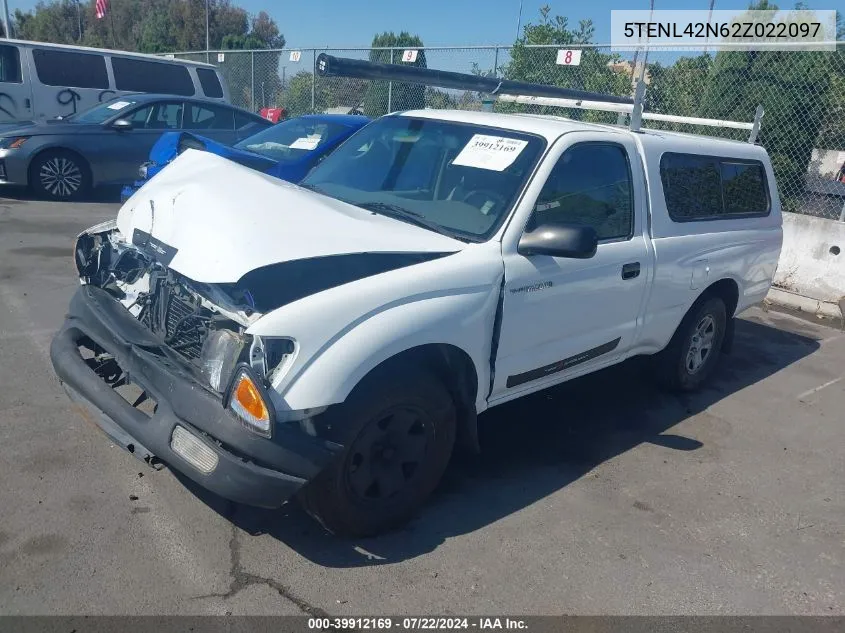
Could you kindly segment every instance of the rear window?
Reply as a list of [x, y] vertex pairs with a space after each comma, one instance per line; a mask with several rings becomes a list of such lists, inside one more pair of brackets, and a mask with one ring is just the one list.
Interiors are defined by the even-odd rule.
[[188, 68], [180, 65], [139, 59], [112, 57], [112, 65], [115, 77], [115, 85], [118, 90], [153, 93], [160, 93], [187, 96], [192, 96], [196, 93]]
[[204, 68], [197, 68], [197, 73], [203, 93], [210, 98], [223, 98], [223, 89], [216, 72], [210, 69]]
[[4, 45], [0, 45], [0, 82], [11, 83], [21, 83], [21, 67], [19, 50], [16, 46]]
[[110, 88], [106, 67], [105, 58], [101, 55], [60, 50], [36, 49], [32, 52], [38, 79], [43, 84], [53, 86], [84, 88], [106, 89]]
[[761, 162], [740, 159], [675, 153], [666, 153], [661, 157], [660, 170], [666, 204], [671, 219], [677, 222], [769, 215], [770, 201], [765, 172]]

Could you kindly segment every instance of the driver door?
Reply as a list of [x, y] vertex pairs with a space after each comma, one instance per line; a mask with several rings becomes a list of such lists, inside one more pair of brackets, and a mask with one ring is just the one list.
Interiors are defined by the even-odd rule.
[[[535, 391], [619, 359], [631, 348], [637, 335], [642, 303], [651, 274], [650, 248], [646, 238], [644, 221], [645, 197], [640, 159], [633, 141], [621, 135], [590, 132], [565, 134], [547, 158], [556, 162], [527, 212], [521, 208], [522, 222], [516, 216], [503, 241], [505, 276], [502, 318], [491, 403]], [[573, 259], [543, 255], [524, 256], [517, 251], [520, 235], [547, 222], [593, 226], [600, 240], [595, 255], [587, 259]]]

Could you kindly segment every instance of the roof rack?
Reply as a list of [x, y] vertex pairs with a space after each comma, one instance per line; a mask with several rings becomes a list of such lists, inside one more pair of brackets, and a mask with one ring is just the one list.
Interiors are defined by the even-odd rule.
[[630, 98], [539, 84], [535, 84], [418, 67], [409, 65], [388, 64], [338, 57], [322, 53], [317, 58], [317, 75], [322, 76], [352, 77], [363, 79], [396, 81], [452, 89], [476, 91], [498, 96], [503, 94], [584, 100], [613, 104], [626, 104], [633, 105], [634, 101]]
[[398, 81], [451, 89], [466, 90], [487, 93], [505, 102], [612, 112], [618, 112], [620, 116], [629, 115], [629, 128], [633, 131], [640, 131], [642, 119], [694, 125], [750, 130], [749, 143], [756, 143], [764, 111], [762, 105], [757, 107], [754, 119], [751, 123], [643, 112], [645, 84], [641, 79], [636, 82], [634, 98], [623, 97], [540, 84], [536, 84], [405, 65], [380, 63], [354, 59], [337, 57], [321, 52], [316, 61], [317, 75], [327, 77], [352, 77], [361, 79]]

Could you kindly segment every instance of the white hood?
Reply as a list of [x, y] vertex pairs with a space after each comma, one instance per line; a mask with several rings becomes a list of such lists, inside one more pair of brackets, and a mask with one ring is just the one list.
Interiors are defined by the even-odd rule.
[[318, 194], [255, 171], [208, 152], [188, 149], [128, 200], [117, 215], [117, 227], [129, 241], [137, 228], [177, 251], [168, 267], [195, 281], [205, 283], [235, 282], [248, 272], [260, 267], [292, 260], [357, 253], [456, 252], [467, 246], [461, 241]]

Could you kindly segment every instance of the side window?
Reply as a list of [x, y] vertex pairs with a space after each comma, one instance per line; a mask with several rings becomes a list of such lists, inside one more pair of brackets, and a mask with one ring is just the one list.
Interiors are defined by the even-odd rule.
[[112, 57], [111, 60], [115, 78], [115, 87], [120, 90], [139, 92], [173, 94], [184, 96], [193, 96], [195, 92], [194, 85], [187, 67], [176, 64], [138, 59], [118, 57]]
[[19, 50], [16, 46], [6, 45], [0, 45], [0, 82], [9, 83], [22, 83], [20, 55]]
[[189, 116], [185, 118], [184, 128], [195, 130], [234, 130], [234, 112], [227, 108], [208, 105], [189, 104]]
[[37, 75], [40, 82], [48, 86], [85, 88], [106, 89], [110, 88], [107, 73], [105, 59], [102, 55], [61, 50], [38, 49], [34, 48], [32, 52]]
[[766, 214], [769, 206], [765, 173], [761, 164], [757, 163], [740, 163], [723, 161], [721, 165], [721, 172], [724, 195], [725, 213], [731, 215]]
[[767, 215], [770, 207], [765, 173], [762, 164], [757, 161], [747, 161], [711, 156], [671, 153], [666, 153], [661, 157], [660, 170], [666, 205], [671, 219], [678, 222], [725, 218], [729, 216]]
[[631, 171], [626, 151], [617, 144], [588, 142], [575, 145], [566, 150], [552, 171], [538, 198], [529, 228], [549, 222], [591, 226], [595, 229], [600, 240], [628, 237], [633, 233], [633, 196]]
[[206, 68], [197, 68], [196, 70], [200, 85], [206, 97], [213, 98], [223, 98], [223, 89], [216, 72], [214, 70]]
[[160, 102], [136, 110], [125, 118], [132, 122], [135, 129], [163, 130], [175, 130], [180, 129], [182, 116], [183, 104], [179, 102]]

